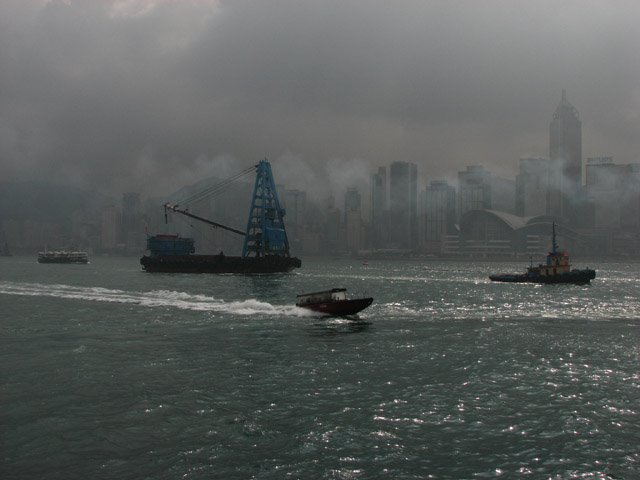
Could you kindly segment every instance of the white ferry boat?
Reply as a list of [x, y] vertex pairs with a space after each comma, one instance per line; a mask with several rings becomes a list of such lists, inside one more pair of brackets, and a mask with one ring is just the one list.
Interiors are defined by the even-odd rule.
[[87, 264], [89, 260], [87, 252], [75, 251], [44, 251], [38, 253], [38, 263], [58, 263], [67, 264], [71, 263], [76, 264]]

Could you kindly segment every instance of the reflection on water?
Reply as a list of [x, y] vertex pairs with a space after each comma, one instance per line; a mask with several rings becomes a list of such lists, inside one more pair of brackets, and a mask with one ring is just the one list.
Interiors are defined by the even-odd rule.
[[242, 280], [246, 281], [245, 287], [247, 288], [246, 295], [253, 296], [259, 300], [274, 303], [274, 301], [289, 301], [293, 304], [295, 300], [288, 291], [293, 274], [289, 273], [276, 273], [274, 274], [264, 274], [246, 275]]
[[310, 336], [321, 337], [330, 337], [345, 334], [358, 333], [368, 331], [370, 330], [371, 323], [360, 319], [356, 316], [352, 316], [338, 319], [334, 318], [323, 320], [321, 319], [310, 325], [307, 329]]
[[[518, 263], [429, 262], [370, 262], [366, 270], [342, 260], [306, 260], [300, 272], [267, 276], [150, 274], [140, 272], [131, 259], [98, 258], [86, 268], [43, 268], [33, 260], [0, 260], [2, 419], [2, 478], [98, 477], [107, 478], [424, 478], [430, 474], [439, 478], [638, 478], [638, 439], [640, 435], [638, 357], [640, 303], [639, 264], [601, 266], [591, 287], [492, 283], [486, 276], [493, 271], [514, 271]], [[370, 292], [376, 301], [357, 317], [326, 317], [295, 306], [295, 295], [334, 286]]]

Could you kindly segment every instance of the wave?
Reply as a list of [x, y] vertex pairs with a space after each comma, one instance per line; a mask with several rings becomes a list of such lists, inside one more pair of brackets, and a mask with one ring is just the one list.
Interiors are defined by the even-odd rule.
[[304, 316], [310, 316], [311, 312], [292, 305], [275, 305], [255, 299], [250, 299], [239, 301], [226, 301], [207, 296], [167, 290], [157, 290], [145, 292], [128, 291], [98, 287], [86, 287], [58, 284], [20, 283], [0, 282], [0, 294], [21, 296], [46, 297], [124, 304], [133, 304], [151, 308], [158, 307], [169, 307], [183, 310], [204, 311], [235, 314], [236, 315], [254, 315], [258, 314], [269, 315]]

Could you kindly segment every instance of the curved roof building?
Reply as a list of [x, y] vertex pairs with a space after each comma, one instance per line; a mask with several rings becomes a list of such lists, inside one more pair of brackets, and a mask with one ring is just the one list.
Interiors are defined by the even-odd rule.
[[460, 219], [460, 239], [461, 249], [469, 253], [474, 251], [484, 254], [501, 254], [532, 253], [545, 252], [550, 247], [552, 224], [556, 224], [560, 243], [563, 248], [573, 250], [582, 250], [586, 245], [586, 238], [569, 227], [566, 221], [553, 216], [544, 216], [523, 217], [503, 212], [492, 210], [477, 210], [467, 211]]

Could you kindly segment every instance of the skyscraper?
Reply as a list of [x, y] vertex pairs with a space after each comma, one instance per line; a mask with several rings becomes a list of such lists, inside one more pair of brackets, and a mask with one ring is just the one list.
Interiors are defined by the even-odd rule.
[[378, 172], [372, 175], [371, 186], [371, 217], [373, 241], [373, 247], [380, 248], [386, 244], [386, 238], [387, 226], [386, 222], [387, 202], [387, 174], [386, 167], [379, 167]]
[[359, 192], [356, 187], [348, 187], [345, 194], [345, 213], [349, 211], [361, 211], [361, 197]]
[[361, 195], [355, 187], [349, 187], [346, 192], [345, 197], [345, 220], [346, 246], [348, 251], [356, 251], [362, 248], [362, 227], [361, 204]]
[[445, 235], [452, 232], [456, 219], [456, 195], [455, 188], [449, 185], [447, 181], [439, 180], [441, 181], [431, 181], [429, 186], [426, 187], [425, 194], [425, 229], [424, 233], [425, 243], [428, 251], [434, 251], [440, 254], [441, 244]]
[[330, 197], [328, 200], [326, 215], [325, 247], [326, 252], [334, 253], [340, 250], [341, 224], [341, 219], [340, 210], [335, 207], [334, 197]]
[[586, 187], [589, 199], [593, 206], [594, 228], [611, 230], [623, 228], [630, 229], [637, 229], [640, 216], [639, 189], [639, 164], [615, 164], [612, 157], [587, 158], [586, 171]]
[[545, 215], [549, 215], [549, 160], [542, 158], [522, 158], [519, 165], [520, 169], [519, 173], [516, 177], [516, 214], [525, 217]]
[[581, 124], [578, 112], [567, 99], [566, 90], [562, 90], [561, 100], [554, 113], [550, 126], [549, 149], [549, 157], [551, 162], [550, 181], [550, 214], [566, 218], [570, 221], [576, 221], [576, 207], [581, 195], [582, 183], [582, 157]]
[[414, 249], [418, 247], [417, 189], [417, 164], [397, 161], [390, 165], [390, 233], [390, 242], [395, 248]]
[[118, 209], [112, 205], [103, 208], [101, 214], [101, 248], [104, 250], [113, 250], [118, 246], [118, 242], [120, 230], [120, 215]]
[[283, 189], [278, 190], [282, 192], [281, 204], [286, 210], [285, 223], [291, 248], [295, 251], [302, 251], [304, 247], [302, 244], [302, 238], [305, 224], [307, 202], [306, 201], [306, 193], [296, 189]]
[[488, 209], [492, 208], [492, 200], [491, 196], [492, 190], [491, 173], [482, 166], [478, 165], [467, 166], [466, 170], [458, 173], [458, 215], [461, 216], [469, 210], [484, 209]]
[[139, 194], [131, 192], [123, 194], [122, 203], [121, 232], [123, 242], [127, 251], [132, 252], [140, 251], [144, 250], [145, 240], [143, 227], [141, 203]]

